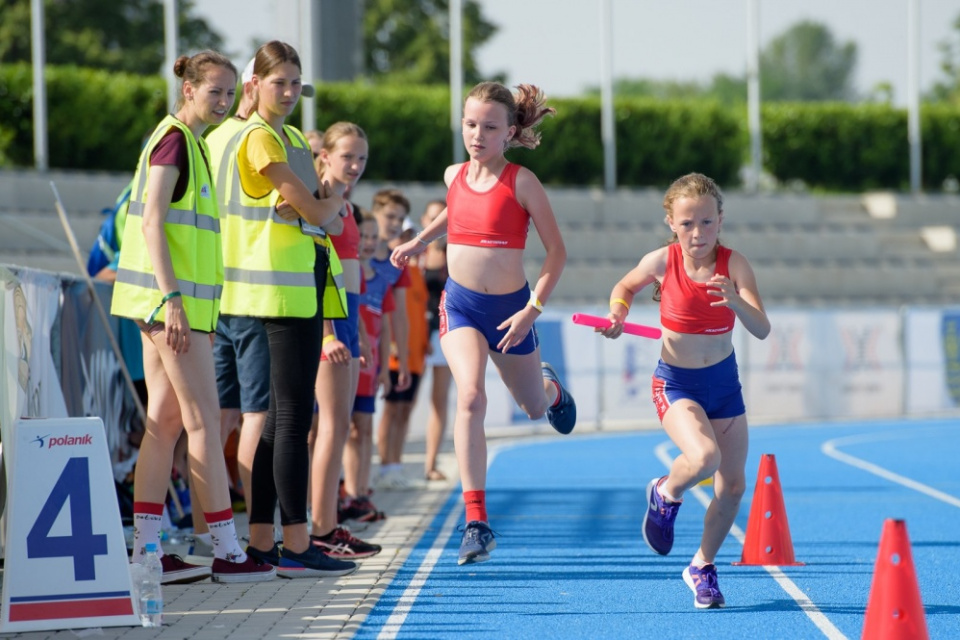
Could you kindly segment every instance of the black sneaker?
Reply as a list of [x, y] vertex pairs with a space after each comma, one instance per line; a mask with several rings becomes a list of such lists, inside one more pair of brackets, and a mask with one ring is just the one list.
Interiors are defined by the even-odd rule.
[[553, 382], [558, 386], [560, 397], [556, 405], [547, 409], [547, 418], [552, 427], [561, 434], [569, 434], [575, 427], [577, 415], [576, 405], [572, 396], [560, 382], [557, 373], [549, 363], [542, 363], [541, 367], [544, 378]]
[[370, 557], [379, 553], [383, 548], [379, 545], [368, 543], [355, 537], [346, 528], [338, 526], [329, 534], [323, 537], [310, 535], [311, 542], [331, 558], [344, 559], [361, 559]]
[[280, 565], [280, 546], [275, 542], [272, 549], [268, 551], [263, 551], [248, 545], [245, 550], [248, 556], [252, 557], [260, 561], [276, 566]]
[[310, 577], [334, 577], [347, 575], [354, 572], [358, 566], [355, 562], [331, 558], [315, 545], [311, 544], [303, 553], [295, 553], [285, 547], [281, 549], [279, 563], [277, 570], [278, 575], [289, 578]]
[[368, 497], [361, 497], [359, 498], [348, 498], [341, 502], [338, 512], [338, 523], [341, 524], [348, 521], [367, 523], [374, 522], [386, 519], [386, 515], [382, 511], [378, 511]]

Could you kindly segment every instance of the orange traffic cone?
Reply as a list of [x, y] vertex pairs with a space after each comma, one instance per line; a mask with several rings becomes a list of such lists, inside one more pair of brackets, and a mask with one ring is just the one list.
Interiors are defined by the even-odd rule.
[[763, 454], [761, 460], [747, 528], [741, 560], [732, 564], [739, 565], [758, 565], [803, 566], [803, 562], [796, 562], [774, 454]]
[[884, 523], [867, 606], [862, 636], [863, 640], [925, 640], [929, 637], [925, 620], [925, 614], [914, 569], [910, 544], [904, 520], [886, 519]]

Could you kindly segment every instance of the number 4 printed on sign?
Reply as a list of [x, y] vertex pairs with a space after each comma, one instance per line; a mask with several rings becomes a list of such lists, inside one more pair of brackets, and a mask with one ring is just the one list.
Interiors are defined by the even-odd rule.
[[[107, 554], [107, 538], [105, 534], [95, 535], [92, 530], [92, 512], [90, 495], [89, 458], [74, 457], [69, 459], [27, 536], [27, 554], [29, 558], [44, 558], [73, 557], [74, 579], [78, 581], [96, 580], [96, 571], [94, 561], [95, 556]], [[58, 516], [69, 499], [70, 506], [71, 536], [49, 536]]]
[[10, 479], [5, 567], [0, 605], [0, 631], [5, 632], [117, 626], [139, 626], [129, 569], [129, 563], [103, 424], [99, 418], [23, 419], [13, 427], [12, 446], [3, 452]]

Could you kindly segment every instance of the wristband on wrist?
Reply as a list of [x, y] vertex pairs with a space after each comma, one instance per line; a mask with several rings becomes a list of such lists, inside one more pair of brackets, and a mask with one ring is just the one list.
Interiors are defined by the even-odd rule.
[[415, 237], [415, 238], [420, 244], [424, 246], [428, 246], [429, 242], [424, 240], [418, 232]]
[[177, 290], [163, 296], [160, 303], [157, 306], [143, 321], [147, 324], [153, 324], [157, 316], [165, 304], [170, 300], [177, 297], [181, 297], [181, 292]]
[[531, 306], [541, 313], [543, 312], [543, 303], [539, 299], [534, 291], [531, 291], [530, 301], [529, 299], [528, 305]]
[[615, 298], [610, 301], [610, 305], [616, 304], [620, 304], [624, 307], [629, 311], [630, 310], [630, 306], [625, 299], [621, 298]]
[[324, 346], [330, 342], [334, 340], [336, 340], [336, 336], [333, 334], [327, 334], [322, 340], [322, 346]]

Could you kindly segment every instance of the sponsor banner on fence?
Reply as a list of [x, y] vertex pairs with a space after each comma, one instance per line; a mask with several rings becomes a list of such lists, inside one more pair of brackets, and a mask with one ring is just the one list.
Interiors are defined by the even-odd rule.
[[907, 356], [906, 369], [906, 413], [923, 413], [953, 410], [960, 406], [960, 308], [929, 308], [925, 309], [908, 309], [905, 314], [905, 349]]

